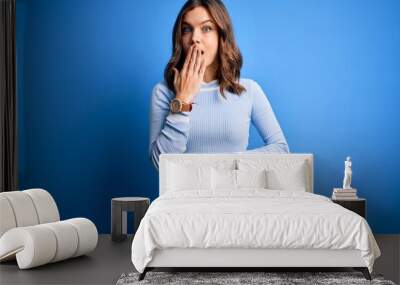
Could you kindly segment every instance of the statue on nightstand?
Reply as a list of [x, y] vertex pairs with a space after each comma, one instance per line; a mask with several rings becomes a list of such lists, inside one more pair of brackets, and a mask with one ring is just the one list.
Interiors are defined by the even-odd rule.
[[344, 177], [343, 184], [343, 189], [352, 189], [351, 185], [352, 173], [352, 166], [351, 157], [347, 157], [345, 163]]

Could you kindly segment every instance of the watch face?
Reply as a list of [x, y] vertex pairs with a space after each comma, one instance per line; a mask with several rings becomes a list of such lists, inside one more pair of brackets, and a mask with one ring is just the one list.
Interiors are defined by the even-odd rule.
[[171, 111], [174, 112], [179, 112], [181, 108], [181, 102], [178, 100], [173, 100], [171, 103]]

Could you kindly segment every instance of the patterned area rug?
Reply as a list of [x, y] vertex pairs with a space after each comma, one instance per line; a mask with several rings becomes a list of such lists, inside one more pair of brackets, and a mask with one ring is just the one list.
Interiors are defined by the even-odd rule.
[[211, 284], [215, 285], [220, 284], [224, 285], [243, 284], [266, 284], [270, 285], [315, 284], [341, 285], [354, 284], [363, 284], [396, 285], [392, 281], [384, 280], [382, 276], [372, 274], [373, 281], [366, 280], [361, 272], [155, 272], [149, 271], [144, 280], [138, 281], [139, 273], [132, 273], [122, 274], [116, 284], [118, 285], [155, 284], [159, 285], [170, 284], [174, 285], [195, 284]]

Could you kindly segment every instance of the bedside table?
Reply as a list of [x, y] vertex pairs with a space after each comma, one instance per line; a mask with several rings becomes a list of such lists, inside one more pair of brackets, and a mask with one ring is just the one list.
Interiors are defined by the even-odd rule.
[[150, 199], [143, 197], [121, 197], [119, 198], [113, 198], [111, 201], [111, 232], [112, 241], [124, 241], [127, 237], [127, 212], [134, 212], [134, 227], [135, 225], [134, 233], [135, 233], [150, 204]]
[[351, 200], [336, 200], [332, 199], [333, 202], [340, 205], [345, 208], [354, 212], [358, 214], [364, 218], [366, 218], [366, 199], [362, 198], [357, 198], [359, 199]]

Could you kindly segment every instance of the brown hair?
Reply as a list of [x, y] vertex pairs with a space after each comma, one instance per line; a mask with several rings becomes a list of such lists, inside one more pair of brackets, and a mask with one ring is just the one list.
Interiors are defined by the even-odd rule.
[[239, 84], [240, 72], [243, 62], [241, 53], [234, 39], [232, 23], [229, 15], [224, 5], [221, 0], [188, 0], [181, 9], [177, 17], [173, 28], [172, 43], [173, 44], [172, 55], [164, 71], [164, 77], [170, 90], [175, 91], [174, 82], [174, 73], [172, 69], [174, 67], [180, 71], [183, 66], [185, 59], [181, 42], [181, 26], [184, 15], [189, 11], [200, 6], [206, 8], [212, 17], [218, 28], [219, 41], [217, 57], [219, 64], [217, 72], [217, 78], [220, 85], [220, 93], [224, 96], [224, 89], [235, 94], [239, 95], [246, 90], [243, 86]]

